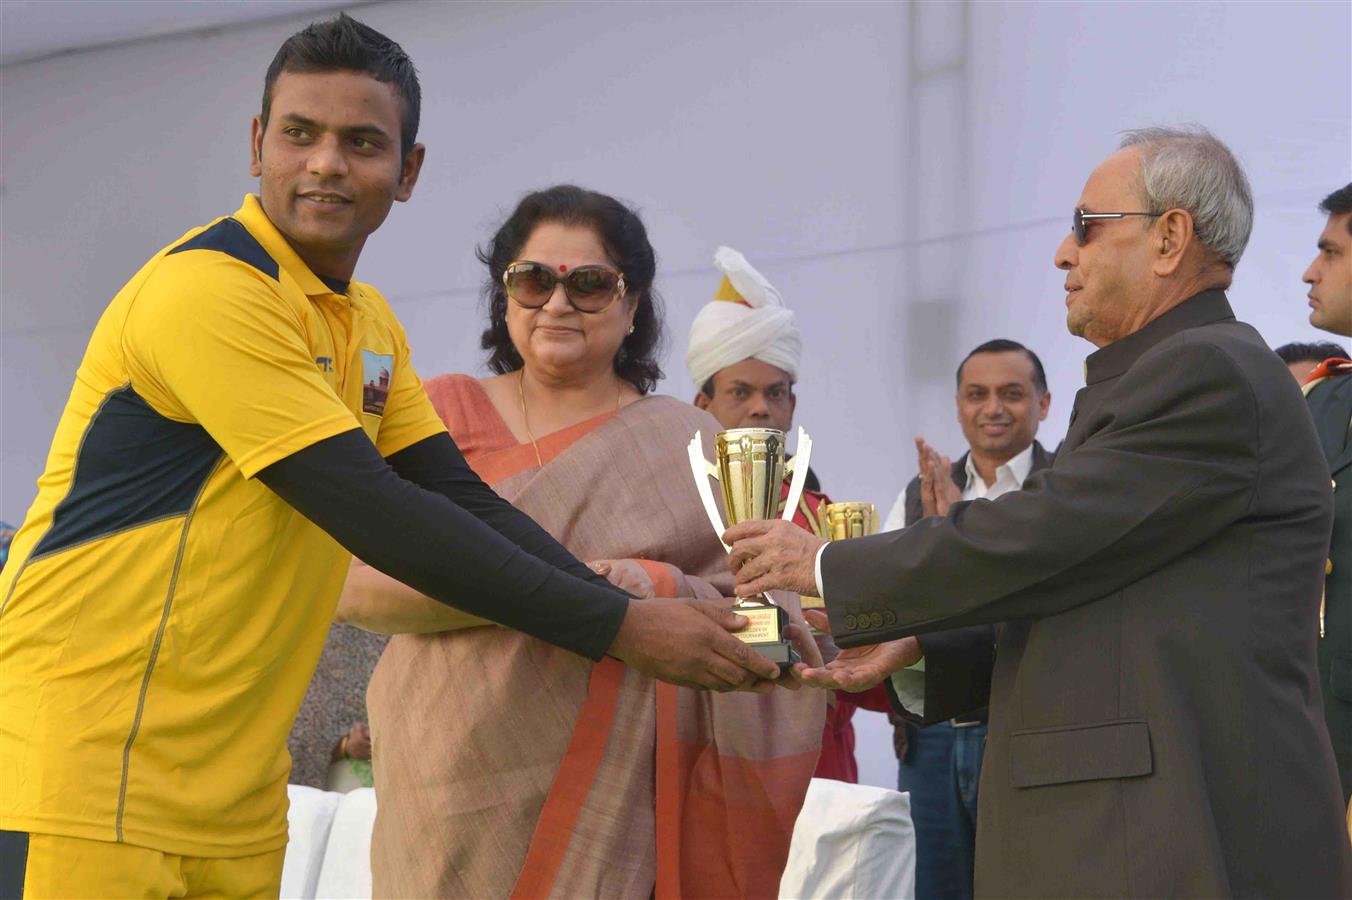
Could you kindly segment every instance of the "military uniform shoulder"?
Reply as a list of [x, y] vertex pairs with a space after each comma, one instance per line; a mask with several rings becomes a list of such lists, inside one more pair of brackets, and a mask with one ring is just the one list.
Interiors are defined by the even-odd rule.
[[1336, 379], [1352, 375], [1352, 360], [1340, 357], [1323, 360], [1307, 377], [1305, 384], [1312, 385], [1327, 379]]
[[[1301, 388], [1312, 405], [1318, 405], [1325, 402], [1336, 404], [1340, 402], [1352, 402], [1352, 362], [1341, 365], [1330, 365], [1331, 361], [1327, 361], [1312, 373]], [[1337, 361], [1343, 364], [1347, 361]]]

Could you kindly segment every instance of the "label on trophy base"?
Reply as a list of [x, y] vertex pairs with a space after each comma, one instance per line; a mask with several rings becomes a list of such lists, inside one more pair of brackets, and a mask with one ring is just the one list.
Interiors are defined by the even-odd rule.
[[826, 604], [822, 598], [805, 595], [800, 595], [800, 605], [801, 609], [818, 609], [822, 610], [826, 609]]
[[750, 623], [742, 630], [735, 633], [736, 637], [745, 642], [753, 644], [779, 642], [781, 638], [779, 623], [780, 609], [774, 606], [760, 607], [751, 607], [740, 606], [732, 608], [734, 612], [747, 618]]

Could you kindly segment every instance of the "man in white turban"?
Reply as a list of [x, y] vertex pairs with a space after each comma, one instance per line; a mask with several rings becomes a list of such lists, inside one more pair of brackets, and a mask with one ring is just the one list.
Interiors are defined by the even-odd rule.
[[790, 431], [796, 399], [792, 389], [797, 377], [802, 348], [801, 336], [793, 313], [786, 308], [779, 292], [734, 249], [719, 246], [713, 261], [724, 277], [712, 301], [701, 310], [691, 326], [686, 362], [699, 393], [694, 404], [711, 412], [726, 428], [759, 427]]
[[[757, 427], [791, 431], [796, 399], [794, 392], [802, 349], [801, 335], [792, 312], [786, 308], [779, 292], [735, 249], [719, 246], [713, 261], [724, 277], [712, 301], [701, 310], [692, 324], [687, 352], [687, 364], [698, 391], [694, 404], [710, 412], [725, 429]], [[886, 712], [889, 706], [885, 693], [876, 690], [864, 693], [838, 692], [828, 711], [816, 777], [858, 782], [851, 717], [857, 707]], [[793, 517], [794, 524], [821, 536], [821, 507], [830, 501], [809, 469], [807, 485]], [[804, 596], [803, 607], [823, 608], [821, 600]], [[781, 488], [781, 500], [788, 495], [787, 481]]]

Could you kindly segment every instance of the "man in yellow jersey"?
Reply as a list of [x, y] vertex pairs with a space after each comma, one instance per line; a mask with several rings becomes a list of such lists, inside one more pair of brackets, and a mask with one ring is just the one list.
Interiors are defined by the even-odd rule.
[[276, 896], [287, 833], [285, 740], [322, 646], [351, 553], [427, 594], [593, 659], [609, 653], [658, 678], [713, 689], [761, 688], [778, 670], [729, 633], [745, 623], [717, 603], [631, 599], [581, 563], [472, 474], [424, 395], [400, 325], [377, 290], [351, 280], [364, 241], [414, 188], [425, 150], [415, 142], [420, 92], [412, 64], [397, 44], [346, 16], [305, 29], [285, 42], [267, 73], [261, 113], [252, 123], [252, 170], [261, 187], [235, 214], [189, 232], [153, 257], [114, 298], [91, 337], [30, 508], [0, 582], [0, 896]]

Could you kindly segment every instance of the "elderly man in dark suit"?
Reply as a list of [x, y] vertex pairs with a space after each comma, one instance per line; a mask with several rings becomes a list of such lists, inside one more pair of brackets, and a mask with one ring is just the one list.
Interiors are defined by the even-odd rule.
[[[803, 532], [769, 522], [743, 523], [728, 531], [739, 595], [771, 588], [820, 592], [839, 645], [851, 648], [828, 668], [800, 674], [815, 683], [856, 688], [926, 656], [928, 718], [989, 702], [991, 722], [980, 795], [976, 893], [981, 896], [1352, 896], [1352, 851], [1343, 832], [1338, 778], [1324, 720], [1316, 664], [1317, 616], [1332, 517], [1327, 465], [1294, 381], [1255, 330], [1235, 319], [1224, 293], [1250, 234], [1253, 200], [1244, 172], [1224, 145], [1201, 129], [1136, 130], [1090, 175], [1055, 262], [1066, 273], [1067, 328], [1095, 345], [1055, 464], [999, 500], [961, 502], [900, 532], [822, 545]], [[1002, 622], [996, 650], [987, 642], [937, 653], [916, 634]]]

